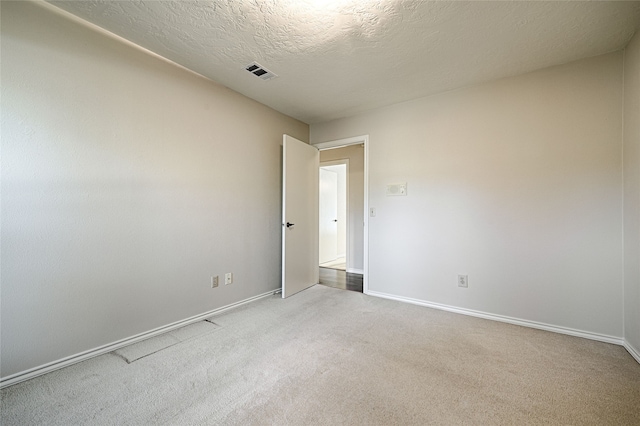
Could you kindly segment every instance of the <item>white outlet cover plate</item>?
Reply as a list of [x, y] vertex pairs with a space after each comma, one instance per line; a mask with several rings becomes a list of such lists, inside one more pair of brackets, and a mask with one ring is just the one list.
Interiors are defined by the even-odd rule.
[[458, 275], [458, 287], [467, 288], [468, 288], [468, 275]]

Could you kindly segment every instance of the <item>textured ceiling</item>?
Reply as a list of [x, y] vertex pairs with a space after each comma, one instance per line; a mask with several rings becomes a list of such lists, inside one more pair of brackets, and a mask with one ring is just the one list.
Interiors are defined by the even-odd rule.
[[[83, 1], [49, 1], [54, 5], [277, 110], [310, 124], [347, 116], [378, 107], [609, 52], [623, 48], [640, 24], [640, 2], [589, 2], [575, 1], [495, 2], [375, 0], [260, 0], [176, 1], [120, 1], [87, 0]], [[242, 69], [254, 60], [280, 77], [264, 82]]]

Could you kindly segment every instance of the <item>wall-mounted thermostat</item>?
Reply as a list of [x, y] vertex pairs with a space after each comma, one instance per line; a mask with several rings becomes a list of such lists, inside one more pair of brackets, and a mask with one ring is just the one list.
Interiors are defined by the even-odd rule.
[[397, 184], [391, 184], [387, 185], [387, 189], [386, 194], [388, 196], [406, 196], [407, 194], [407, 184], [405, 183], [401, 183]]

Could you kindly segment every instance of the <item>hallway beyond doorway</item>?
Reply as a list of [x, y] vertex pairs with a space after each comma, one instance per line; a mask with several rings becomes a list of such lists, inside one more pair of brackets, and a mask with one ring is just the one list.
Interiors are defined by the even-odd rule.
[[339, 257], [334, 260], [320, 264], [319, 266], [322, 268], [336, 269], [339, 270], [346, 271], [346, 258], [344, 257]]
[[363, 275], [361, 274], [349, 273], [345, 271], [320, 267], [319, 270], [319, 284], [331, 287], [345, 290], [354, 291], [362, 293], [363, 291]]

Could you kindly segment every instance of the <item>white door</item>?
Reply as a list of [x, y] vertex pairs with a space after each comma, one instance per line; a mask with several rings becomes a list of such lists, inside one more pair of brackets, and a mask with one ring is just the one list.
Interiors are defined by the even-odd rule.
[[318, 229], [319, 151], [314, 147], [287, 135], [283, 135], [283, 171], [282, 268], [282, 297], [285, 298], [318, 283]]
[[324, 168], [320, 168], [320, 188], [319, 201], [320, 205], [319, 222], [320, 253], [319, 262], [321, 264], [335, 260], [338, 256], [338, 173]]

